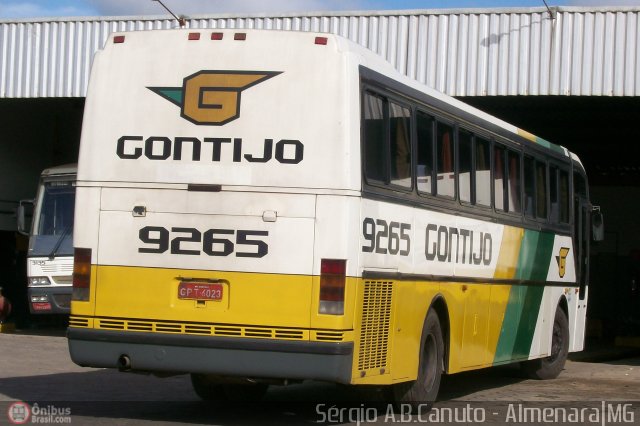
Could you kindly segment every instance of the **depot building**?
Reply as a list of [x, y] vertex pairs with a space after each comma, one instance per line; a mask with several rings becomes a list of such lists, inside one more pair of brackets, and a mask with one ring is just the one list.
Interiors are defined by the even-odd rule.
[[[590, 333], [598, 335], [626, 333], [630, 328], [640, 333], [640, 223], [637, 216], [640, 204], [640, 7], [579, 8], [558, 7], [548, 8], [430, 10], [264, 15], [207, 15], [187, 18], [187, 29], [258, 29], [336, 33], [364, 46], [382, 56], [404, 74], [578, 154], [589, 175], [592, 203], [601, 206], [605, 216], [606, 241], [592, 247], [589, 317], [591, 321]], [[0, 21], [0, 223], [0, 286], [16, 289], [26, 285], [24, 275], [26, 239], [16, 233], [16, 207], [21, 199], [34, 199], [40, 172], [48, 167], [77, 161], [83, 112], [93, 54], [102, 47], [111, 32], [142, 31], [178, 28], [178, 23], [170, 17], [93, 17]]]

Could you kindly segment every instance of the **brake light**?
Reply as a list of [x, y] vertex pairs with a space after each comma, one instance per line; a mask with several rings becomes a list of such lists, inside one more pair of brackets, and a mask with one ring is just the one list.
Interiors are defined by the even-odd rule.
[[323, 37], [317, 36], [319, 37], [315, 37], [315, 44], [318, 45], [327, 45], [328, 39], [327, 37]]
[[211, 40], [222, 40], [223, 38], [223, 33], [217, 32], [215, 32], [211, 34]]
[[114, 44], [124, 43], [125, 39], [125, 36], [121, 35], [117, 36], [114, 36], [113, 40]]
[[346, 260], [342, 259], [322, 259], [321, 263], [319, 313], [323, 314], [338, 315], [344, 314], [344, 303], [346, 276]]
[[246, 33], [235, 33], [234, 36], [234, 40], [237, 40], [242, 41], [246, 40]]
[[73, 279], [72, 300], [81, 301], [88, 301], [90, 298], [90, 287], [91, 265], [91, 249], [81, 248], [74, 248], [74, 264]]
[[188, 34], [188, 40], [199, 40], [200, 38], [200, 33], [194, 32]]

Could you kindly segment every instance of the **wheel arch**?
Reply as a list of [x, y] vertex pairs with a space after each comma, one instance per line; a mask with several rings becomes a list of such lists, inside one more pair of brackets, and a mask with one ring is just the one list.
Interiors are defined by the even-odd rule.
[[435, 311], [439, 318], [442, 331], [444, 346], [444, 371], [449, 372], [450, 343], [450, 322], [448, 306], [444, 297], [442, 294], [437, 294], [433, 299], [426, 313], [425, 318], [431, 310]]

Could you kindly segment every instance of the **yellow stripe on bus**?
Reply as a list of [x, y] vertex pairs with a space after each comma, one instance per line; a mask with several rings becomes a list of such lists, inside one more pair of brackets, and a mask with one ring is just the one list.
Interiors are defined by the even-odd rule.
[[[505, 226], [503, 233], [503, 237], [494, 278], [497, 279], [514, 279], [521, 246], [524, 235], [524, 230], [520, 228]], [[489, 336], [487, 344], [488, 350], [493, 354], [495, 354], [503, 323], [512, 285], [491, 285], [491, 298]]]

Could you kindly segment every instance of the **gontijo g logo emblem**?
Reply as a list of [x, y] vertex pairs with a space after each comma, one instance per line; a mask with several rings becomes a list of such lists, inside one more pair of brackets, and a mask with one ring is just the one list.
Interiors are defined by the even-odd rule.
[[282, 73], [270, 71], [225, 71], [203, 70], [184, 78], [182, 87], [147, 87], [152, 91], [181, 108], [181, 116], [186, 119], [196, 124], [203, 125], [223, 125], [238, 118], [240, 114], [240, 103], [242, 91]]

